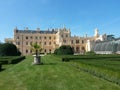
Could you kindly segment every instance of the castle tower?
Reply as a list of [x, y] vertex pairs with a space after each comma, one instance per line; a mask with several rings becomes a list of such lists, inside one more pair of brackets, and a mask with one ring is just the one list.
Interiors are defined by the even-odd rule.
[[96, 27], [94, 37], [99, 37], [99, 31]]

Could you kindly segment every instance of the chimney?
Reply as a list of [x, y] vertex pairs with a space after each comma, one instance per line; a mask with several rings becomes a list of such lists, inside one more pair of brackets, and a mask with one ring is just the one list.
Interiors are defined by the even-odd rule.
[[27, 26], [25, 29], [26, 31], [29, 30]]
[[37, 31], [40, 31], [40, 28], [37, 28]]

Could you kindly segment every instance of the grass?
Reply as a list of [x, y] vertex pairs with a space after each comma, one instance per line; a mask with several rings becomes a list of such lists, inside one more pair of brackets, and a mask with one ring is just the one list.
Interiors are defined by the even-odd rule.
[[71, 64], [76, 67], [82, 70], [90, 73], [96, 76], [103, 78], [107, 80], [115, 83], [120, 85], [120, 66], [119, 68], [120, 64], [120, 56], [118, 55], [93, 55], [95, 56], [91, 55], [86, 55], [88, 56], [65, 56], [68, 58], [72, 61]]
[[73, 62], [62, 62], [60, 57], [52, 56], [48, 55], [43, 57], [42, 58], [42, 63], [43, 61], [44, 65], [32, 65], [33, 57], [31, 56], [27, 56], [26, 59], [19, 63], [14, 65], [3, 65], [4, 69], [6, 69], [1, 72], [0, 73], [0, 89], [3, 90], [120, 90], [120, 86], [102, 79], [100, 78], [98, 78], [88, 73], [84, 72], [80, 70], [80, 71], [77, 70], [71, 66], [69, 65]]

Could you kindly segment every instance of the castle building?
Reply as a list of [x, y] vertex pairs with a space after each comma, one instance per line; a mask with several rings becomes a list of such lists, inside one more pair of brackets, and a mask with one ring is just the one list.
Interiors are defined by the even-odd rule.
[[81, 54], [85, 53], [86, 52], [91, 50], [91, 46], [89, 45], [91, 45], [90, 41], [94, 41], [98, 39], [96, 38], [99, 38], [99, 34], [98, 29], [95, 29], [95, 35], [92, 37], [88, 37], [87, 35], [84, 37], [75, 36], [71, 36], [71, 31], [65, 27], [64, 28], [58, 29], [46, 30], [42, 30], [39, 28], [38, 28], [35, 30], [30, 30], [27, 28], [24, 30], [20, 30], [17, 28], [14, 29], [14, 37], [13, 39], [7, 38], [6, 37], [5, 42], [10, 43], [12, 43], [16, 45], [19, 50], [20, 50], [23, 55], [27, 55], [32, 54], [31, 45], [32, 43], [36, 43], [41, 45], [42, 49], [42, 52], [40, 53], [54, 53], [55, 49], [56, 49], [63, 45], [69, 45], [73, 48], [74, 52], [74, 53]]

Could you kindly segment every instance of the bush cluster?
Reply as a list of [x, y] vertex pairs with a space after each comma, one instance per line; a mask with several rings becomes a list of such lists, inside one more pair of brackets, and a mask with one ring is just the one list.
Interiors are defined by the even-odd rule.
[[4, 44], [0, 44], [0, 56], [20, 56], [22, 54], [20, 52], [14, 44], [8, 43], [2, 43]]
[[67, 45], [64, 45], [60, 47], [54, 51], [54, 54], [59, 55], [73, 55], [74, 53], [73, 48], [71, 46]]

